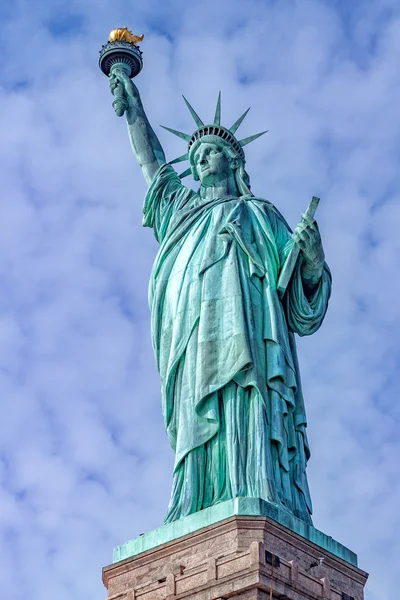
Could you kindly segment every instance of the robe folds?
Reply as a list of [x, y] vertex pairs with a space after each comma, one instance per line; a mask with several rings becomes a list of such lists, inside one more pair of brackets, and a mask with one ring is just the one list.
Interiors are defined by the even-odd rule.
[[281, 269], [293, 243], [289, 227], [277, 209], [268, 201], [252, 196], [204, 200], [197, 193], [183, 185], [172, 167], [168, 164], [161, 166], [145, 197], [143, 225], [152, 227], [160, 246], [152, 271], [149, 289], [153, 346], [161, 381], [163, 415], [169, 440], [175, 455], [173, 487], [166, 523], [233, 497], [259, 497], [284, 507], [310, 524], [312, 508], [306, 475], [306, 464], [310, 454], [306, 434], [306, 419], [294, 335], [310, 335], [320, 327], [326, 312], [331, 288], [331, 276], [326, 264], [320, 282], [311, 293], [303, 287], [300, 259], [283, 299], [279, 298], [276, 288]]

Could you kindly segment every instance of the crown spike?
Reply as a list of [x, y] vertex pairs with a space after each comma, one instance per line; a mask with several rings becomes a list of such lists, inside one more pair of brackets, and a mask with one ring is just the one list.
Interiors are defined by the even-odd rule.
[[244, 140], [239, 140], [239, 145], [242, 147], [252, 142], [256, 139], [268, 132], [268, 130], [262, 132], [248, 137], [243, 139]]
[[186, 153], [185, 154], [170, 161], [169, 160], [169, 164], [173, 164], [181, 162], [189, 159], [189, 155], [190, 154]]
[[198, 128], [199, 128], [205, 125], [204, 124], [203, 122], [190, 104], [184, 96], [183, 95], [184, 102], [185, 100], [186, 105], [190, 112]]
[[247, 115], [250, 109], [250, 106], [239, 118], [229, 129], [229, 130], [232, 134], [236, 134], [235, 133]]
[[216, 108], [215, 112], [214, 121], [214, 125], [220, 125], [221, 123], [221, 92], [219, 92]]
[[186, 169], [183, 173], [179, 174], [179, 178], [182, 179], [191, 174], [192, 173], [191, 168]]
[[165, 126], [160, 125], [162, 126], [161, 127], [173, 134], [188, 142], [190, 141], [191, 137], [190, 135], [178, 131]]

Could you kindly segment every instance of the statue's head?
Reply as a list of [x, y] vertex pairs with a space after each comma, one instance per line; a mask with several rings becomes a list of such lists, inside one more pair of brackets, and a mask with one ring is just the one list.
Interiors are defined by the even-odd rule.
[[197, 146], [195, 150], [190, 154], [191, 170], [194, 180], [201, 182], [200, 194], [203, 195], [204, 188], [218, 186], [221, 182], [233, 177], [236, 183], [237, 188], [241, 195], [250, 195], [250, 182], [249, 177], [244, 168], [244, 162], [241, 156], [229, 144], [218, 138], [214, 140], [207, 140], [203, 139]]
[[[201, 188], [217, 185], [219, 180], [226, 179], [230, 172], [234, 175], [238, 189], [241, 195], [250, 195], [249, 178], [245, 170], [245, 156], [243, 147], [265, 133], [260, 133], [238, 141], [234, 134], [247, 114], [248, 110], [228, 129], [220, 124], [221, 113], [220, 108], [220, 93], [219, 95], [213, 125], [205, 125], [189, 103], [184, 99], [198, 128], [191, 136], [187, 134], [165, 127], [169, 131], [188, 142], [188, 152], [182, 156], [169, 162], [173, 164], [186, 160], [190, 160], [190, 167], [179, 176], [182, 178], [192, 173], [195, 180], [201, 182]], [[201, 169], [200, 160], [208, 164]]]
[[234, 159], [230, 157], [225, 148], [220, 144], [212, 142], [202, 142], [193, 154], [193, 159], [191, 162], [191, 168], [193, 176], [196, 181], [200, 181], [202, 185], [208, 186], [217, 185], [220, 181], [228, 178], [235, 168]]

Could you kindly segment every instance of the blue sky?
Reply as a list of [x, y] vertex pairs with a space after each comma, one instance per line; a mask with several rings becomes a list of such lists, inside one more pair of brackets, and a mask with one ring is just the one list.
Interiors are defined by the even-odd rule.
[[161, 124], [189, 132], [194, 128], [180, 94], [184, 94], [204, 119], [212, 118], [219, 89], [222, 93], [222, 122], [230, 126], [248, 106], [253, 107], [241, 129], [243, 137], [268, 128], [270, 133], [247, 148], [247, 165], [254, 193], [273, 202], [294, 227], [313, 194], [321, 196], [318, 218], [334, 280], [333, 296], [324, 326], [316, 335], [298, 342], [312, 453], [308, 469], [316, 527], [358, 552], [360, 567], [370, 572], [366, 600], [389, 600], [397, 597], [397, 570], [400, 559], [400, 488], [398, 458], [400, 453], [399, 352], [400, 150], [400, 8], [395, 0], [336, 2], [319, 0], [207, 1], [90, 2], [86, 0], [32, 3], [18, 0], [0, 7], [2, 25], [0, 91], [1, 142], [0, 147], [1, 214], [0, 257], [0, 391], [2, 403], [0, 430], [0, 515], [1, 591], [9, 600], [104, 597], [100, 568], [111, 561], [112, 547], [161, 524], [169, 498], [173, 459], [162, 423], [158, 379], [151, 350], [147, 284], [157, 245], [150, 230], [141, 227], [145, 182], [131, 152], [124, 121], [115, 116], [106, 78], [97, 68], [98, 52], [113, 27], [126, 25], [146, 36], [142, 46], [146, 66], [137, 81], [144, 104], [169, 159], [184, 153], [184, 144], [157, 126]]

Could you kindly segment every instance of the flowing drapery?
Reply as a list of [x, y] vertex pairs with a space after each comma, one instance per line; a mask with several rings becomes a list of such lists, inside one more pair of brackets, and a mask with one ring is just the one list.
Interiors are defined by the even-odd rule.
[[183, 185], [170, 165], [162, 165], [146, 196], [144, 208], [144, 225], [152, 227], [160, 246], [151, 276], [149, 298], [152, 317], [152, 340], [161, 381], [163, 413], [168, 436], [175, 455], [173, 488], [166, 521], [171, 521], [226, 499], [238, 496], [258, 497], [283, 505], [297, 516], [309, 522], [312, 510], [306, 475], [306, 465], [309, 455], [306, 433], [306, 420], [294, 336], [313, 334], [322, 323], [330, 296], [331, 278], [326, 265], [320, 281], [311, 294], [303, 286], [300, 260], [282, 302], [278, 297], [276, 286], [279, 274], [292, 243], [288, 226], [274, 206], [265, 200], [253, 197], [228, 197], [207, 201]]

